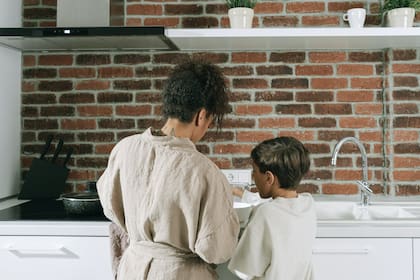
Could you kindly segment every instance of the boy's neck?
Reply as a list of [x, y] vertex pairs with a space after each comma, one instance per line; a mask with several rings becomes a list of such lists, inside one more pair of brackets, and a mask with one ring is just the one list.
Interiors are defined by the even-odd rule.
[[295, 190], [289, 190], [281, 188], [279, 188], [273, 193], [272, 198], [274, 199], [278, 197], [289, 198], [297, 198], [298, 196], [297, 191]]

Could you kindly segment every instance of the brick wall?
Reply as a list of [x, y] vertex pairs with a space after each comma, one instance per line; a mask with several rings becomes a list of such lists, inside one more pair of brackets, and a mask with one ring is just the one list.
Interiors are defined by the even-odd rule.
[[[292, 135], [303, 141], [312, 153], [312, 169], [300, 188], [316, 194], [358, 195], [358, 190], [353, 181], [361, 178], [360, 157], [354, 145], [345, 145], [340, 153], [337, 168], [331, 169], [330, 162], [332, 149], [339, 139], [346, 136], [354, 136], [362, 140], [368, 153], [369, 178], [377, 195], [387, 193], [393, 196], [420, 195], [420, 156], [419, 135], [420, 119], [419, 115], [420, 99], [419, 89], [420, 55], [418, 50], [413, 50], [333, 51], [309, 51], [197, 52], [112, 52], [24, 53], [22, 97], [22, 158], [24, 170], [28, 168], [33, 157], [31, 153], [38, 152], [46, 136], [51, 133], [64, 138], [66, 144], [75, 147], [75, 154], [70, 164], [69, 189], [82, 189], [86, 180], [96, 180], [106, 165], [108, 155], [114, 144], [125, 136], [140, 132], [149, 126], [160, 127], [160, 92], [168, 73], [176, 63], [188, 57], [207, 59], [219, 65], [227, 77], [231, 92], [232, 113], [228, 116], [222, 133], [218, 135], [211, 130], [197, 147], [223, 168], [250, 168], [249, 153], [254, 145], [264, 139], [281, 135]], [[290, 26], [345, 26], [341, 19], [342, 12], [351, 7], [364, 7], [368, 9], [368, 25], [380, 25], [379, 2], [313, 1], [260, 1], [255, 10], [254, 27]], [[168, 27], [228, 27], [227, 8], [222, 1], [142, 1], [126, 0], [126, 25], [164, 25]], [[55, 26], [55, 1], [25, 0], [24, 25], [29, 26]]]

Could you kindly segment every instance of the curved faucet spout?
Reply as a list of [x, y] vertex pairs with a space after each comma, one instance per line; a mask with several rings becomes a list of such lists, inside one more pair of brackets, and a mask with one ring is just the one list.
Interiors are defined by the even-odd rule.
[[351, 142], [355, 144], [356, 144], [359, 149], [361, 154], [362, 160], [363, 175], [362, 180], [366, 182], [368, 181], [368, 172], [367, 168], [368, 168], [366, 151], [363, 145], [357, 138], [353, 137], [346, 137], [342, 139], [336, 144], [336, 145], [333, 151], [333, 153], [331, 161], [331, 165], [336, 166], [336, 163], [339, 151], [342, 145], [347, 142]]
[[362, 159], [362, 181], [358, 181], [358, 184], [361, 190], [361, 203], [364, 207], [369, 204], [371, 190], [368, 183], [368, 169], [367, 156], [366, 151], [363, 145], [357, 138], [353, 137], [345, 137], [338, 142], [334, 148], [331, 161], [331, 165], [336, 166], [337, 159], [339, 151], [342, 145], [347, 142], [351, 142], [357, 145], [360, 151]]

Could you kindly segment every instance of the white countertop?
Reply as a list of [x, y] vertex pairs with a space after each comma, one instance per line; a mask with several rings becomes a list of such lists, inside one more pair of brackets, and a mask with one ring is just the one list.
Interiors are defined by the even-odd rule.
[[[349, 238], [355, 237], [388, 238], [420, 238], [420, 219], [413, 219], [409, 220], [385, 220], [363, 221], [318, 221], [317, 237], [322, 238], [346, 237]], [[108, 229], [110, 222], [104, 221], [11, 221], [0, 221], [0, 235], [38, 235], [59, 236], [63, 235], [70, 236], [108, 236]], [[0, 201], [0, 210], [20, 203], [13, 199]], [[418, 203], [418, 200], [413, 201], [395, 202], [396, 203], [404, 203], [409, 204]]]

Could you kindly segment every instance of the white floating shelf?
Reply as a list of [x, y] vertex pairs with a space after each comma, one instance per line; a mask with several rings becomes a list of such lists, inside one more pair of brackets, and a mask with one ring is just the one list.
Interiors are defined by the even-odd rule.
[[165, 35], [181, 50], [219, 51], [232, 50], [242, 50], [246, 51], [255, 50], [320, 50], [359, 49], [363, 50], [370, 49], [399, 48], [420, 48], [420, 28], [416, 27], [410, 28], [367, 27], [362, 29], [342, 28], [261, 28], [239, 29], [222, 28], [212, 29], [165, 29]]

